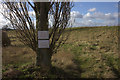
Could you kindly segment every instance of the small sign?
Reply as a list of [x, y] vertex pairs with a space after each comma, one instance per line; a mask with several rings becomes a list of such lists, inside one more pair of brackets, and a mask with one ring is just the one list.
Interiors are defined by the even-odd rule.
[[49, 39], [49, 31], [38, 31], [38, 39]]
[[38, 48], [49, 48], [49, 40], [38, 40]]

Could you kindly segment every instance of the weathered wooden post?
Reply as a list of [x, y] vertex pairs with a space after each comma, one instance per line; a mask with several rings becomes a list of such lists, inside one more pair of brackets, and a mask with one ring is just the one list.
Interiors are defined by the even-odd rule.
[[49, 3], [47, 2], [41, 2], [37, 3], [37, 9], [40, 9], [36, 11], [38, 11], [36, 17], [36, 27], [38, 27], [38, 50], [36, 60], [36, 65], [41, 67], [45, 67], [43, 68], [47, 67], [47, 68], [51, 67], [51, 60], [49, 50], [49, 38], [48, 23], [48, 13], [49, 9], [48, 11], [49, 5]]

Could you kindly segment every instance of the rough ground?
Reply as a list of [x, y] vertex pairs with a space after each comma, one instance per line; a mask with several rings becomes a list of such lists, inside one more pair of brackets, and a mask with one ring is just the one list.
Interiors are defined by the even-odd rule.
[[72, 28], [71, 34], [70, 34], [69, 38], [64, 45], [59, 48], [58, 53], [53, 55], [52, 59], [52, 63], [53, 67], [52, 71], [51, 71], [47, 73], [42, 72], [39, 67], [34, 67], [35, 57], [35, 53], [29, 48], [25, 46], [21, 43], [18, 40], [14, 35], [12, 32], [8, 32], [10, 38], [12, 42], [12, 45], [8, 47], [3, 48], [3, 77], [20, 77], [24, 78], [28, 77], [37, 78], [45, 78], [50, 77], [48, 78], [67, 77], [87, 78], [116, 78], [120, 77], [119, 63], [118, 46], [118, 42], [117, 27], [101, 27], [89, 28], [85, 27], [87, 28]]

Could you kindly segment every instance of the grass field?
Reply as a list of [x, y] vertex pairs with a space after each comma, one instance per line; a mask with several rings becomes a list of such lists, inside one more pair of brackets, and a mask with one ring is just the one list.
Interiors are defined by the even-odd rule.
[[3, 61], [3, 77], [15, 77], [15, 76], [24, 78], [29, 77], [38, 78], [38, 74], [39, 76], [39, 78], [50, 77], [50, 78], [63, 77], [68, 77], [87, 78], [119, 78], [120, 76], [119, 65], [118, 44], [118, 36], [117, 27], [90, 27], [80, 28], [76, 27], [78, 28], [72, 28], [72, 30], [70, 33], [69, 39], [68, 39], [64, 45], [59, 48], [58, 52], [52, 56], [52, 65], [54, 66], [53, 70], [54, 72], [48, 74], [44, 74], [44, 75], [40, 72], [39, 68], [33, 67], [35, 63], [35, 56], [36, 56], [34, 51], [26, 46], [25, 46], [17, 39], [12, 31], [9, 31], [7, 32], [12, 42], [12, 45], [7, 47], [3, 47], [2, 49], [3, 51], [2, 55]]

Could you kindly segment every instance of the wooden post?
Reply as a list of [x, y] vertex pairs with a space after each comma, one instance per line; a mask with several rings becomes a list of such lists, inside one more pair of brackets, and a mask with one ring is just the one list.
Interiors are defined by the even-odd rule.
[[[46, 2], [41, 2], [36, 6], [41, 6], [37, 8], [40, 9], [36, 16], [36, 27], [38, 27], [38, 47], [36, 61], [36, 65], [44, 68], [47, 67], [47, 68], [51, 67], [51, 57], [49, 51], [49, 39], [48, 24], [48, 11], [49, 5], [48, 4], [50, 3]], [[46, 36], [43, 36], [44, 35]]]

